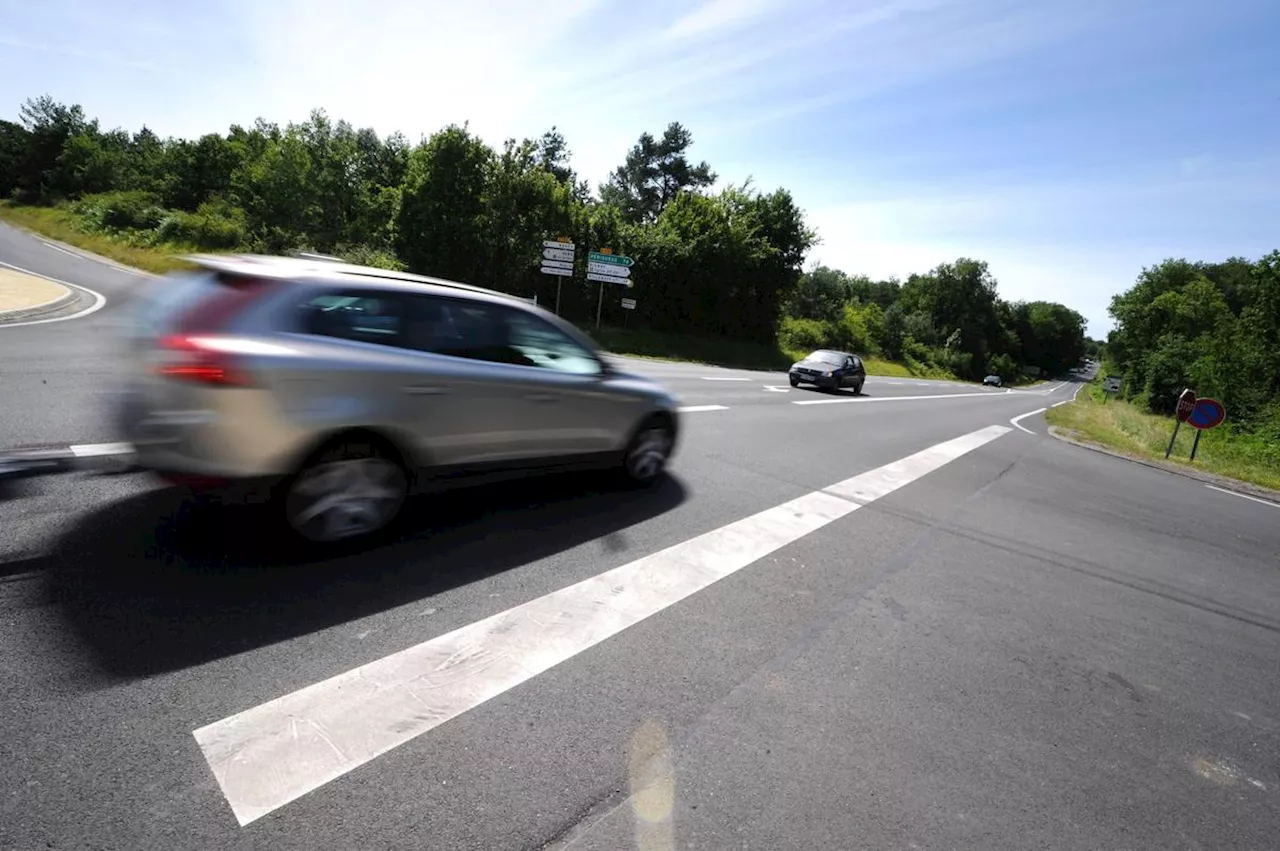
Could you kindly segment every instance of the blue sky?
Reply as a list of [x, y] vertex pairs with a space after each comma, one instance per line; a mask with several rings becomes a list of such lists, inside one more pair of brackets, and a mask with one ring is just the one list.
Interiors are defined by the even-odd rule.
[[418, 137], [450, 122], [464, 122], [493, 143], [559, 126], [573, 147], [576, 168], [595, 183], [604, 179], [639, 134], [678, 119], [694, 132], [694, 156], [707, 159], [724, 180], [791, 189], [823, 240], [810, 259], [873, 276], [905, 275], [963, 255], [988, 260], [1005, 298], [1058, 300], [1085, 314], [1096, 337], [1111, 327], [1105, 307], [1144, 267], [1171, 255], [1200, 259], [1262, 255], [1280, 244], [1280, 4], [1270, 0], [663, 0], [642, 4], [617, 0], [429, 2], [425, 0], [216, 0], [195, 4], [144, 1], [92, 4], [74, 0], [0, 0], [0, 115], [13, 119], [23, 99], [43, 93], [81, 105], [107, 127], [148, 125], [163, 135], [196, 135], [262, 117], [282, 122], [303, 119], [314, 106], [356, 124]]

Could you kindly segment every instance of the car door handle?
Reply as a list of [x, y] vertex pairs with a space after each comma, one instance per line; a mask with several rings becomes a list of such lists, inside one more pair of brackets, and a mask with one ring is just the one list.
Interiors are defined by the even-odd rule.
[[449, 392], [446, 388], [438, 386], [426, 385], [406, 385], [401, 388], [402, 392], [412, 395], [442, 395]]
[[544, 403], [555, 402], [559, 398], [555, 394], [545, 393], [534, 393], [526, 395], [526, 399], [531, 402], [538, 403]]

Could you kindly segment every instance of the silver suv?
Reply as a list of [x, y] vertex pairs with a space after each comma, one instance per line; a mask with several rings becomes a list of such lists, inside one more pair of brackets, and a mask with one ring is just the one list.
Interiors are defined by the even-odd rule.
[[618, 372], [587, 337], [565, 321], [520, 299], [464, 284], [320, 260], [255, 256], [198, 256], [198, 270], [159, 279], [128, 326], [128, 372], [118, 411], [125, 438], [135, 445], [138, 463], [174, 482], [269, 480], [288, 525], [308, 540], [330, 541], [367, 535], [390, 525], [414, 482], [463, 474], [609, 463], [630, 483], [648, 484], [660, 475], [675, 446], [678, 428], [676, 399], [648, 379]]

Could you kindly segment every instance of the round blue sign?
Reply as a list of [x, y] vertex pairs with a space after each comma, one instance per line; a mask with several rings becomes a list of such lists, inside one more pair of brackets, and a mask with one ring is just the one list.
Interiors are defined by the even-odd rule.
[[1211, 429], [1221, 424], [1225, 419], [1225, 408], [1219, 401], [1209, 398], [1200, 398], [1196, 402], [1194, 407], [1186, 422], [1196, 428], [1201, 429]]

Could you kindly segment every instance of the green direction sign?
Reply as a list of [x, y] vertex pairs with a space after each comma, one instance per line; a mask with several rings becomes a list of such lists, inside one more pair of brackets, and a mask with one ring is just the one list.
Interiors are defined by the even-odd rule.
[[633, 258], [619, 255], [607, 254], [596, 252], [590, 252], [588, 258], [590, 262], [602, 263], [629, 267], [634, 264]]

